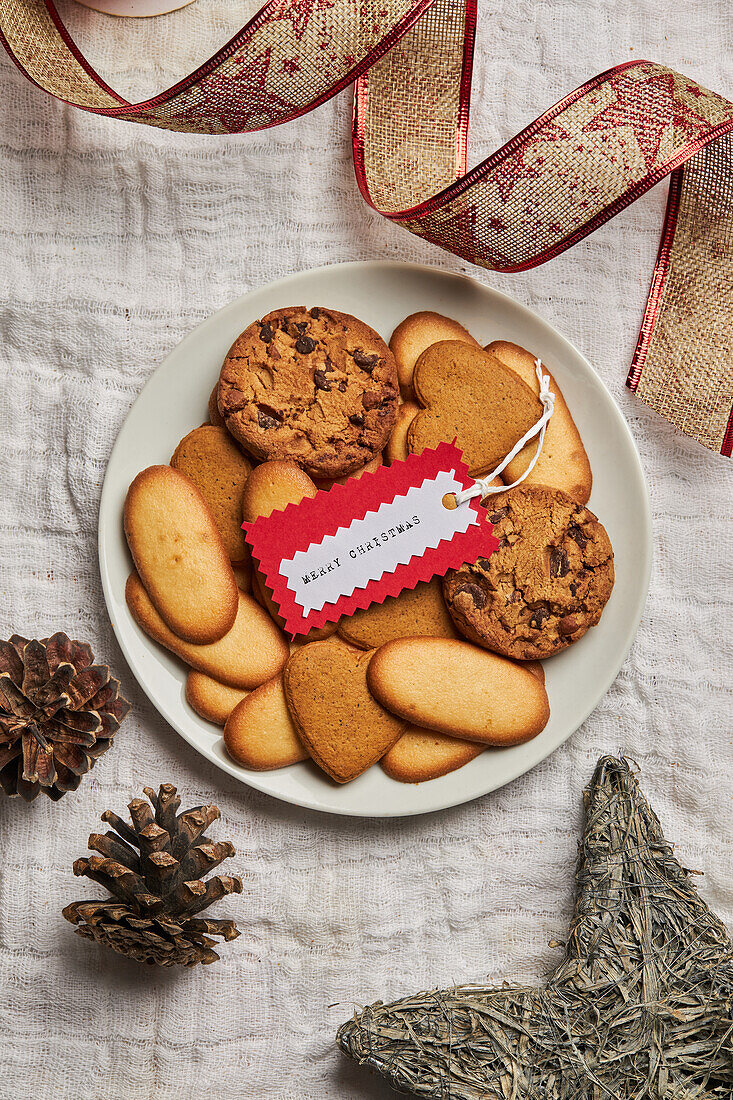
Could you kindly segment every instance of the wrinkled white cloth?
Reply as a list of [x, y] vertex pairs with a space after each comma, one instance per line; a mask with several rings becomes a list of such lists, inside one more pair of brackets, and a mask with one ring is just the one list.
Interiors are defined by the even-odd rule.
[[[88, 642], [118, 673], [134, 706], [115, 745], [79, 790], [59, 803], [0, 800], [0, 1097], [98, 1100], [192, 1100], [203, 1093], [221, 1100], [360, 1100], [388, 1096], [388, 1090], [337, 1054], [333, 1035], [353, 1006], [451, 982], [540, 978], [559, 956], [548, 941], [563, 938], [572, 904], [572, 871], [581, 821], [581, 792], [601, 752], [627, 750], [643, 768], [643, 785], [686, 866], [702, 869], [701, 895], [733, 927], [733, 761], [731, 607], [731, 465], [676, 432], [623, 388], [658, 244], [666, 182], [569, 253], [518, 277], [469, 272], [519, 299], [555, 325], [588, 356], [627, 416], [648, 476], [653, 506], [655, 557], [650, 596], [638, 637], [613, 687], [583, 727], [543, 765], [494, 795], [436, 815], [380, 822], [340, 819], [289, 807], [240, 785], [201, 758], [160, 718], [135, 683], [117, 647], [102, 599], [96, 556], [97, 508], [105, 466], [118, 429], [146, 379], [176, 343], [211, 312], [250, 288], [305, 267], [346, 259], [405, 258], [468, 272], [468, 266], [383, 220], [360, 200], [350, 164], [348, 94], [283, 128], [251, 136], [200, 139], [97, 118], [49, 100], [0, 57], [0, 361], [2, 369], [0, 535], [2, 631], [40, 637], [60, 627]], [[243, 935], [222, 949], [222, 962], [179, 973], [141, 968], [82, 941], [61, 917], [61, 906], [95, 891], [70, 870], [105, 807], [121, 812], [143, 785], [175, 781], [186, 804], [215, 801], [224, 815], [216, 835], [233, 839], [245, 891], [217, 908], [238, 921]], [[568, 91], [616, 62], [643, 57], [666, 63], [733, 98], [733, 25], [726, 0], [555, 0], [550, 4], [514, 0], [480, 10], [470, 150], [474, 164]], [[250, 10], [221, 0], [200, 0], [178, 16], [127, 24], [75, 10], [72, 23], [114, 87], [145, 92], [176, 79], [240, 26]], [[192, 33], [192, 48], [177, 42], [176, 19]]]

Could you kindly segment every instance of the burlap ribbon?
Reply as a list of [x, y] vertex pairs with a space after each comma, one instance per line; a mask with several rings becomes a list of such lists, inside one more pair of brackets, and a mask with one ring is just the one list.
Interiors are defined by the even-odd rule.
[[387, 218], [475, 264], [505, 273], [527, 269], [554, 257], [604, 223], [669, 173], [672, 177], [662, 241], [638, 343], [627, 382], [641, 399], [707, 448], [729, 456], [733, 450], [733, 104], [678, 73], [645, 60], [617, 66], [573, 91], [481, 164], [466, 173], [467, 138], [476, 0], [271, 0], [222, 50], [184, 80], [149, 101], [129, 104], [103, 82], [73, 44], [51, 0], [0, 0], [0, 35], [11, 57], [31, 81], [60, 100], [99, 114], [175, 130], [208, 134], [252, 131], [279, 124], [309, 111], [356, 79], [353, 142], [356, 177], [365, 200]]

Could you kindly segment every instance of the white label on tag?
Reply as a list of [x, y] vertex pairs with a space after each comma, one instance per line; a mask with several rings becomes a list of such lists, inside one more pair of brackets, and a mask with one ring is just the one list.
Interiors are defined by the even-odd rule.
[[297, 551], [293, 557], [280, 562], [280, 571], [306, 614], [366, 586], [415, 556], [420, 557], [425, 551], [480, 522], [476, 512], [466, 504], [454, 509], [446, 508], [442, 503], [444, 495], [460, 492], [464, 484], [450, 471], [441, 471], [437, 475], [366, 515], [304, 550]]

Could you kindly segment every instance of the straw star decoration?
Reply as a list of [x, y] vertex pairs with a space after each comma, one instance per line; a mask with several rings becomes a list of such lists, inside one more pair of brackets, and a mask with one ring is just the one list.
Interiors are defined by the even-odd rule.
[[724, 926], [699, 897], [688, 872], [677, 862], [626, 761], [606, 756], [599, 761], [586, 796], [586, 821], [576, 876], [578, 894], [564, 958], [543, 988], [470, 986], [419, 994], [388, 1005], [375, 1003], [340, 1028], [337, 1041], [346, 1054], [383, 1075], [395, 1089], [433, 1100], [730, 1100], [733, 1095], [733, 947]]

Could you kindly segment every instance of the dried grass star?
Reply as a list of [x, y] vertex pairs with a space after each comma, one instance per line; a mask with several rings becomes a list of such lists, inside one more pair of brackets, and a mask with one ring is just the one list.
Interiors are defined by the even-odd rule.
[[699, 897], [688, 872], [677, 861], [625, 760], [601, 758], [585, 798], [587, 817], [576, 876], [578, 894], [565, 956], [544, 988], [493, 988], [473, 986], [419, 994], [385, 1006], [378, 1002], [341, 1027], [337, 1041], [346, 1054], [384, 1076], [395, 1089], [433, 1100], [730, 1100], [733, 1095], [733, 947], [724, 926]]

